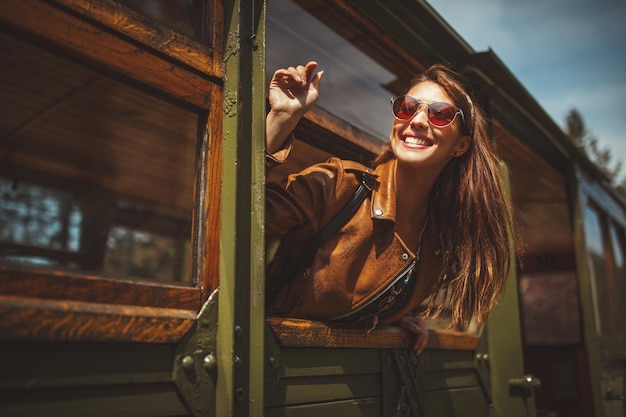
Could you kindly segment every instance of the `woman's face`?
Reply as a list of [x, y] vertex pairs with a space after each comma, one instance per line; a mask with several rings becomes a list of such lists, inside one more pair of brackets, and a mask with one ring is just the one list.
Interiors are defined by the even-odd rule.
[[[421, 104], [418, 111], [410, 120], [401, 120], [395, 119], [390, 138], [392, 150], [399, 164], [409, 167], [433, 169], [433, 174], [438, 175], [445, 166], [452, 158], [462, 155], [468, 148], [470, 141], [469, 136], [463, 135], [463, 119], [459, 113], [452, 124], [443, 128], [439, 128], [429, 123], [426, 106]], [[415, 85], [406, 94], [426, 103], [445, 102], [456, 105], [439, 85], [428, 80]]]

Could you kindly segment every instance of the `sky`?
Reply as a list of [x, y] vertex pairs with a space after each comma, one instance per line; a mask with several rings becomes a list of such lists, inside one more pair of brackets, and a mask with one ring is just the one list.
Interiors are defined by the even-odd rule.
[[559, 126], [564, 128], [566, 115], [574, 107], [580, 112], [587, 128], [598, 140], [601, 147], [610, 148], [613, 161], [622, 161], [621, 179], [626, 175], [626, 0], [426, 0], [477, 53], [491, 48], [520, 82]]

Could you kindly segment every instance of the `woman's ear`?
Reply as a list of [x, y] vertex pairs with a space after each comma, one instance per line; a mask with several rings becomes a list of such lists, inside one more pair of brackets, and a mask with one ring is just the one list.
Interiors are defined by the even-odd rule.
[[464, 154], [469, 148], [470, 142], [471, 140], [469, 135], [464, 135], [459, 138], [459, 142], [453, 154], [454, 157], [458, 157]]

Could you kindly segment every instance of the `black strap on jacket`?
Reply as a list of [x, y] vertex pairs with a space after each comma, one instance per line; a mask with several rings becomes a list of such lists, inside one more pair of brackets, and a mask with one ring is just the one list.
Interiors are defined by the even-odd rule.
[[348, 202], [337, 215], [330, 220], [301, 250], [298, 255], [292, 261], [273, 282], [266, 286], [266, 305], [270, 305], [281, 290], [295, 274], [298, 270], [311, 261], [317, 248], [354, 215], [366, 197], [370, 195], [374, 184], [376, 180], [374, 175], [366, 173], [362, 173], [362, 178], [360, 183], [354, 194]]

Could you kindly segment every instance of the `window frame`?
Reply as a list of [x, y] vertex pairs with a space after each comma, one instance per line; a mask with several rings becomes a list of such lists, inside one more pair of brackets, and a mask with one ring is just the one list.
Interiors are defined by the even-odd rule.
[[157, 343], [174, 343], [180, 340], [193, 324], [198, 311], [218, 282], [219, 267], [218, 263], [221, 160], [221, 133], [223, 90], [222, 76], [223, 12], [221, 1], [207, 0], [204, 19], [207, 45], [202, 45], [152, 21], [113, 0], [27, 0], [2, 2], [0, 6], [0, 19], [3, 23], [3, 30], [40, 45], [53, 48], [58, 53], [96, 68], [131, 85], [136, 89], [158, 95], [199, 113], [194, 204], [191, 235], [193, 287], [118, 280], [78, 273], [0, 266], [0, 311], [3, 316], [0, 332], [2, 339], [22, 339], [68, 341], [127, 341]]

